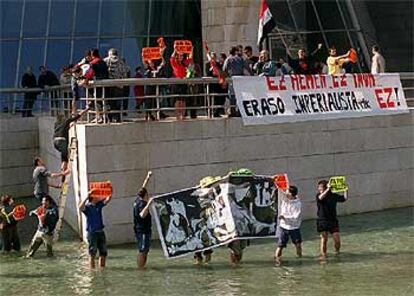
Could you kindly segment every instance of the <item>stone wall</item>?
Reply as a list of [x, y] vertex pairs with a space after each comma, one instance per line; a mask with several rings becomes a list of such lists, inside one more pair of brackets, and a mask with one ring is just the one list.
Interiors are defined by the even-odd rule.
[[105, 222], [108, 240], [112, 243], [130, 242], [134, 240], [132, 228], [132, 206], [134, 198], [148, 170], [153, 170], [153, 175], [148, 188], [151, 194], [163, 193], [192, 186], [206, 175], [223, 175], [232, 169], [247, 167], [259, 174], [273, 174], [279, 172], [287, 172], [292, 183], [298, 186], [303, 199], [305, 219], [315, 218], [315, 184], [317, 180], [335, 175], [346, 175], [350, 185], [350, 201], [338, 206], [341, 215], [414, 205], [413, 193], [414, 151], [414, 111], [409, 114], [358, 118], [354, 119], [329, 120], [244, 127], [240, 119], [228, 119], [170, 122], [126, 123], [107, 126], [78, 125], [78, 134], [82, 158], [83, 165], [80, 178], [85, 193], [87, 181], [112, 180], [114, 187], [114, 199], [104, 210]]
[[32, 175], [33, 167], [33, 157], [39, 153], [38, 122], [38, 118], [24, 118], [18, 117], [16, 118], [6, 118], [0, 119], [0, 194], [10, 194], [17, 197], [33, 195]]
[[259, 14], [260, 0], [209, 0], [207, 1], [201, 1], [202, 19], [202, 32], [203, 40], [207, 41], [211, 50], [218, 52], [227, 52], [232, 45], [241, 44], [244, 46], [249, 45], [256, 49], [257, 39], [258, 13]]

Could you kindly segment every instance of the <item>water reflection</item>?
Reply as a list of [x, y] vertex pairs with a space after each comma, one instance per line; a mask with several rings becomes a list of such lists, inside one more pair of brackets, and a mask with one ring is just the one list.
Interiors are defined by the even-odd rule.
[[210, 295], [217, 296], [233, 296], [246, 295], [240, 290], [241, 284], [241, 279], [236, 277], [232, 277], [234, 278], [229, 278], [227, 279], [225, 278], [217, 280], [208, 284], [208, 292]]

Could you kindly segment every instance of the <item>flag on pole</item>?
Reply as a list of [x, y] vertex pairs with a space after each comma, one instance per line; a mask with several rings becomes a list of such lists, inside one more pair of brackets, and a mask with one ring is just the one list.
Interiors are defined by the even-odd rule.
[[259, 15], [258, 39], [258, 46], [260, 47], [264, 39], [272, 30], [276, 25], [275, 20], [274, 22], [273, 17], [268, 6], [266, 2], [266, 0], [261, 0], [261, 3]]

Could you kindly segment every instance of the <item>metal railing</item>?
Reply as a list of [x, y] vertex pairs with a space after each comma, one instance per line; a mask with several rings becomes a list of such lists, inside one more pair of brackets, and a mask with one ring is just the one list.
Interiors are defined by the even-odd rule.
[[[77, 105], [77, 109], [83, 109], [87, 103], [91, 103], [92, 108], [82, 120], [88, 123], [92, 122], [103, 123], [146, 120], [165, 120], [177, 118], [177, 113], [190, 119], [219, 117], [228, 114], [234, 103], [227, 88], [220, 86], [217, 78], [204, 77], [202, 78], [179, 79], [173, 78], [138, 78], [90, 81], [88, 85], [81, 88], [83, 92]], [[54, 116], [59, 113], [71, 113], [72, 93], [69, 85], [62, 86], [55, 86], [43, 89], [8, 88], [0, 89], [0, 98], [1, 116], [17, 116], [27, 115], [27, 103], [24, 98], [29, 94], [38, 94], [33, 108], [33, 113], [38, 116]], [[414, 73], [400, 73], [401, 80], [408, 105], [414, 108]], [[176, 101], [185, 101], [185, 107], [176, 106]], [[227, 83], [231, 85], [231, 78]]]
[[[179, 79], [171, 78], [137, 78], [110, 80], [102, 80], [90, 81], [89, 84], [80, 88], [83, 93], [77, 104], [78, 109], [84, 108], [88, 102], [93, 106], [86, 117], [86, 121], [90, 122], [101, 116], [103, 124], [112, 121], [119, 122], [144, 119], [148, 115], [159, 121], [165, 117], [174, 117], [179, 107], [174, 106], [174, 101], [179, 100], [185, 101], [186, 106], [180, 111], [188, 113], [186, 118], [192, 118], [196, 115], [209, 118], [223, 113], [224, 104], [229, 109], [229, 101], [225, 102], [229, 91], [218, 84], [218, 79], [206, 77], [202, 78]], [[33, 113], [37, 115], [55, 115], [59, 113], [70, 113], [73, 96], [69, 85], [48, 87], [43, 89], [38, 88], [30, 89], [5, 88], [0, 90], [0, 106], [2, 115], [14, 116], [25, 113], [25, 97], [29, 94], [37, 94], [33, 108]], [[220, 104], [216, 103], [219, 97]]]

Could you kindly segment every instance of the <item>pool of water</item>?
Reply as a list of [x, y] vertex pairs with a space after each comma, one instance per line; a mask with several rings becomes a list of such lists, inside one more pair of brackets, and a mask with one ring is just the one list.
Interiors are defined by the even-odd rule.
[[[164, 259], [160, 246], [155, 243], [151, 251], [148, 266], [145, 270], [137, 270], [134, 245], [110, 246], [106, 270], [89, 271], [86, 267], [86, 248], [67, 227], [62, 241], [55, 245], [55, 259], [47, 259], [42, 248], [34, 259], [23, 259], [16, 254], [0, 256], [0, 295], [189, 295], [381, 295], [414, 295], [414, 236], [413, 207], [392, 210], [349, 216], [340, 218], [343, 245], [340, 257], [330, 255], [325, 263], [318, 262], [318, 239], [313, 221], [305, 221], [302, 230], [304, 238], [304, 258], [295, 259], [293, 246], [289, 246], [284, 254], [284, 261], [282, 267], [274, 267], [273, 256], [275, 245], [273, 240], [254, 241], [247, 249], [241, 265], [234, 267], [228, 263], [228, 251], [225, 247], [215, 250], [212, 261], [209, 265], [195, 266], [191, 257], [171, 260]], [[22, 225], [23, 240], [27, 240], [34, 228]], [[332, 254], [332, 240], [329, 240], [329, 250]]]

